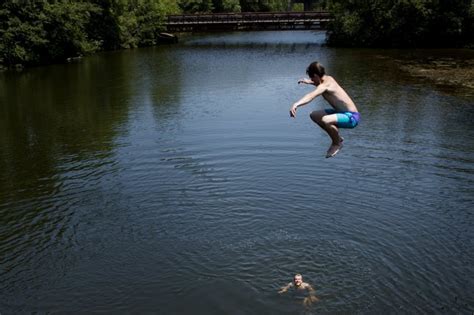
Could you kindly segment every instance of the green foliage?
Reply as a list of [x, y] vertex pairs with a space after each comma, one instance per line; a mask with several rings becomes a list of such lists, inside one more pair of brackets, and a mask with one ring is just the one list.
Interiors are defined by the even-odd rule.
[[47, 35], [48, 45], [45, 47], [44, 56], [46, 60], [59, 61], [65, 58], [72, 57], [92, 52], [98, 49], [98, 43], [90, 39], [85, 30], [90, 17], [91, 12], [97, 12], [99, 8], [89, 3], [70, 1], [61, 1], [51, 3], [45, 2], [44, 7], [44, 13], [46, 17], [43, 24], [43, 28]]
[[3, 3], [0, 10], [0, 57], [4, 64], [35, 64], [56, 61], [90, 52], [96, 50], [98, 46], [96, 42], [90, 39], [85, 31], [85, 26], [89, 20], [90, 12], [95, 12], [98, 8], [89, 3], [68, 1], [49, 2], [45, 1], [8, 1]]
[[[55, 62], [96, 51], [151, 45], [158, 43], [159, 33], [164, 30], [164, 20], [167, 14], [254, 11], [284, 11], [288, 9], [289, 0], [76, 0], [3, 0], [0, 4], [0, 64], [8, 65], [23, 64], [37, 64]], [[318, 7], [330, 9], [335, 19], [330, 23], [328, 33], [328, 42], [333, 45], [395, 47], [474, 45], [474, 6], [471, 0], [328, 0], [318, 2]]]
[[179, 12], [179, 8], [175, 0], [62, 0], [6, 0], [0, 3], [0, 64], [10, 65], [19, 64], [38, 64], [62, 61], [68, 58], [86, 54], [99, 50], [125, 48], [156, 44], [159, 32], [164, 30], [163, 22], [166, 15]]
[[330, 7], [335, 19], [329, 26], [328, 37], [328, 44], [350, 46], [406, 47], [427, 46], [458, 46], [466, 44], [472, 34], [472, 0], [466, 0], [451, 1], [445, 0], [410, 0], [360, 1], [342, 0], [340, 1], [332, 1]]
[[279, 11], [286, 11], [288, 8], [288, 0], [179, 0], [179, 6], [184, 13], [205, 13], [216, 12], [214, 13], [223, 12], [256, 12]]
[[257, 12], [282, 11], [286, 11], [288, 8], [288, 0], [240, 0], [240, 4], [243, 11], [248, 12]]
[[46, 37], [46, 33], [43, 27], [43, 23], [46, 17], [42, 10], [42, 4], [38, 3], [29, 3], [22, 5], [15, 3], [4, 3], [0, 10], [0, 62], [6, 64], [29, 63], [39, 62], [40, 58], [40, 51], [47, 45], [48, 41]]
[[207, 13], [212, 12], [214, 8], [213, 1], [211, 0], [179, 0], [179, 6], [183, 12], [188, 13]]
[[238, 0], [213, 0], [214, 12], [218, 13], [221, 12], [240, 12], [241, 10], [240, 1]]
[[94, 34], [94, 36], [101, 44], [103, 49], [133, 48], [133, 47], [153, 45], [157, 43], [158, 38], [158, 34], [164, 30], [163, 22], [167, 14], [175, 13], [179, 13], [179, 8], [175, 1], [169, 0], [94, 0], [95, 3], [100, 6], [101, 10], [91, 21], [89, 28], [89, 32]]

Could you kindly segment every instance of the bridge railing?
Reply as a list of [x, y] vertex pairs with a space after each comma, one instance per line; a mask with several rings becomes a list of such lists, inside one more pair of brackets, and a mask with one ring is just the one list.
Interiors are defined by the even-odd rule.
[[211, 23], [224, 23], [247, 22], [261, 22], [270, 21], [274, 22], [283, 21], [308, 20], [327, 20], [331, 19], [331, 13], [324, 11], [305, 11], [301, 12], [255, 12], [233, 13], [223, 13], [201, 14], [168, 15], [168, 25], [190, 24]]

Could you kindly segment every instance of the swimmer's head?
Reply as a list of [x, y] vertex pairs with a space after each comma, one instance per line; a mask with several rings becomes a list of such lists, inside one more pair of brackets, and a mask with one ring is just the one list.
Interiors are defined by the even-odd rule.
[[314, 82], [318, 84], [319, 84], [322, 78], [325, 74], [325, 69], [320, 63], [315, 61], [308, 66], [306, 72], [310, 79]]
[[296, 274], [294, 277], [294, 285], [297, 287], [301, 286], [302, 282], [303, 284], [303, 279], [301, 274]]

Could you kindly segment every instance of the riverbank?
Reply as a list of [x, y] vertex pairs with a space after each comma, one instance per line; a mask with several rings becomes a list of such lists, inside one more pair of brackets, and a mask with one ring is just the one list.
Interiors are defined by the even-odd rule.
[[[2, 59], [0, 59], [0, 72], [9, 70], [13, 70], [20, 71], [26, 68], [33, 66], [44, 66], [62, 63], [68, 63], [80, 61], [84, 57], [81, 53], [78, 56], [68, 57], [59, 61], [48, 63], [41, 64], [27, 65], [20, 63], [14, 64], [9, 66], [4, 63]], [[178, 43], [179, 39], [178, 35], [164, 32], [160, 32], [156, 37], [155, 43], [148, 46], [154, 46], [174, 44]], [[114, 51], [112, 50], [98, 50], [85, 55], [88, 56], [109, 51]], [[116, 49], [114, 50], [134, 49], [142, 47], [148, 47], [145, 45], [137, 47], [132, 47]]]
[[404, 64], [401, 69], [407, 72], [412, 76], [430, 80], [431, 81], [438, 85], [443, 85], [457, 87], [463, 87], [471, 89], [474, 91], [474, 59], [466, 60], [459, 60], [452, 58], [443, 58], [439, 59], [431, 60], [421, 63], [415, 61]]
[[397, 68], [404, 73], [408, 75], [416, 80], [428, 82], [442, 89], [455, 90], [461, 91], [461, 94], [474, 94], [474, 49], [436, 49], [434, 50], [425, 49], [421, 50], [401, 51], [398, 50], [382, 55], [377, 56], [382, 59], [389, 59], [393, 63], [392, 67]]

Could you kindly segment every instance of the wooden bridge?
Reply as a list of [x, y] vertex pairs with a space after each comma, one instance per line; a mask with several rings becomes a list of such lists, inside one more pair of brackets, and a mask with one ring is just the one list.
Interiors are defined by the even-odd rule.
[[254, 31], [269, 30], [304, 30], [325, 29], [326, 25], [332, 18], [329, 12], [323, 11], [306, 11], [302, 12], [261, 12], [239, 13], [222, 13], [173, 15], [169, 15], [166, 25], [168, 32], [187, 32], [210, 31], [235, 31], [240, 30], [244, 31], [256, 30]]

